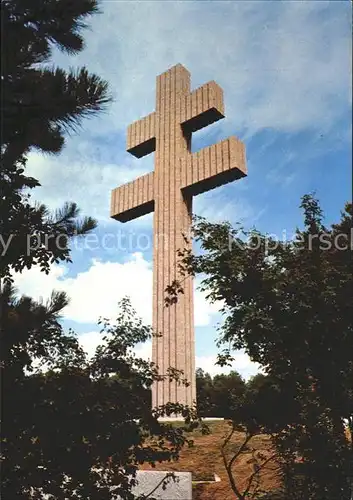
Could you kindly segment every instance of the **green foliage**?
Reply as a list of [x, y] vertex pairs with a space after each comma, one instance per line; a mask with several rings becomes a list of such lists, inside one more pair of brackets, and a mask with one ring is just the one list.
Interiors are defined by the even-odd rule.
[[[2, 493], [5, 498], [17, 499], [28, 498], [31, 491], [34, 498], [42, 498], [41, 494], [51, 494], [57, 499], [89, 499], [116, 498], [109, 492], [111, 486], [126, 499], [130, 499], [128, 473], [133, 475], [138, 465], [146, 461], [153, 463], [176, 458], [181, 447], [189, 442], [184, 433], [193, 430], [197, 424], [191, 411], [178, 405], [169, 405], [151, 412], [150, 404], [146, 401], [145, 392], [159, 376], [154, 365], [135, 356], [132, 348], [137, 344], [151, 338], [152, 333], [149, 327], [144, 326], [126, 299], [120, 304], [118, 317], [114, 325], [102, 319], [102, 342], [91, 361], [86, 357], [73, 333], [64, 334], [58, 316], [68, 300], [64, 294], [54, 294], [48, 304], [39, 304], [26, 297], [17, 300], [14, 291], [8, 285], [2, 296], [2, 306], [6, 320], [6, 342], [1, 351], [1, 360], [5, 375], [3, 379], [3, 412], [1, 453], [3, 477], [2, 482]], [[158, 416], [173, 413], [184, 413], [187, 423], [177, 428], [157, 420]]]
[[[304, 214], [304, 227], [296, 230], [296, 237], [290, 241], [280, 241], [254, 230], [245, 231], [240, 227], [233, 228], [228, 224], [212, 224], [203, 219], [195, 219], [194, 234], [202, 249], [201, 255], [183, 254], [183, 271], [205, 275], [201, 287], [212, 301], [223, 301], [224, 322], [220, 330], [219, 345], [222, 349], [220, 362], [225, 363], [232, 358], [232, 349], [245, 349], [253, 361], [258, 362], [269, 376], [270, 385], [265, 384], [257, 395], [257, 402], [246, 411], [249, 401], [245, 401], [241, 411], [245, 413], [243, 420], [248, 427], [256, 420], [269, 432], [276, 432], [276, 446], [288, 465], [284, 471], [284, 478], [288, 485], [287, 498], [302, 498], [321, 500], [332, 498], [349, 499], [351, 495], [353, 452], [344, 432], [347, 422], [352, 436], [353, 426], [353, 342], [352, 319], [353, 315], [352, 244], [352, 204], [347, 204], [339, 222], [326, 229], [320, 204], [312, 195], [305, 195], [301, 204]], [[299, 456], [303, 466], [297, 465]]]

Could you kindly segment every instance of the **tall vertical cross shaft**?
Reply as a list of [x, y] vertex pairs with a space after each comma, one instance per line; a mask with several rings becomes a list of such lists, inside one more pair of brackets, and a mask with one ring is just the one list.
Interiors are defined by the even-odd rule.
[[190, 239], [185, 239], [191, 230], [192, 202], [193, 196], [246, 175], [245, 150], [242, 142], [233, 137], [191, 154], [191, 137], [192, 133], [224, 117], [223, 91], [215, 82], [211, 81], [190, 93], [190, 74], [182, 65], [178, 64], [157, 77], [156, 111], [128, 126], [127, 150], [138, 158], [155, 151], [155, 171], [113, 190], [111, 197], [111, 216], [122, 223], [154, 211], [153, 315], [153, 330], [160, 335], [153, 338], [152, 359], [159, 368], [159, 374], [166, 374], [170, 366], [182, 371], [189, 382], [188, 388], [166, 378], [155, 383], [152, 389], [152, 406], [162, 405], [168, 402], [175, 402], [192, 405], [196, 398], [193, 293], [193, 282], [190, 276], [183, 280], [183, 293], [173, 305], [165, 306], [165, 289], [179, 276], [177, 251], [191, 245]]

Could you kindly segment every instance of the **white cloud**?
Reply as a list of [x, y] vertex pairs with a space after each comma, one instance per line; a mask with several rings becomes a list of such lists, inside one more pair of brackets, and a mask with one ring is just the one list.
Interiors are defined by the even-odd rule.
[[83, 348], [87, 354], [90, 359], [95, 353], [96, 348], [102, 343], [102, 334], [99, 333], [101, 332], [95, 331], [91, 331], [80, 334], [78, 337], [80, 343]]
[[[102, 334], [97, 331], [90, 331], [80, 334], [78, 337], [79, 341], [83, 348], [85, 350], [89, 357], [93, 356], [98, 345], [102, 344]], [[152, 343], [149, 341], [145, 343], [138, 345], [134, 350], [135, 354], [140, 358], [147, 360], [151, 360], [152, 352]]]
[[70, 158], [70, 149], [59, 156], [50, 156], [37, 153], [30, 153], [27, 165], [27, 174], [40, 180], [42, 187], [36, 188], [33, 194], [33, 199], [38, 199], [51, 208], [60, 208], [66, 201], [75, 201], [84, 214], [88, 214], [102, 222], [110, 220], [110, 196], [111, 190], [120, 185], [130, 181], [150, 170], [145, 164], [138, 164], [133, 167], [127, 154], [127, 164], [116, 164], [100, 163], [96, 157], [90, 157], [90, 151], [86, 149], [83, 141], [80, 156], [74, 159]]
[[[136, 253], [126, 263], [92, 261], [90, 268], [73, 278], [67, 276], [67, 268], [63, 266], [53, 265], [49, 275], [45, 275], [36, 267], [15, 275], [15, 283], [21, 293], [25, 293], [37, 300], [41, 299], [46, 300], [50, 295], [53, 289], [67, 292], [71, 300], [69, 305], [64, 309], [63, 318], [82, 323], [96, 323], [100, 316], [114, 319], [117, 314], [117, 303], [124, 296], [129, 296], [137, 312], [147, 324], [151, 323], [152, 299], [152, 267], [150, 262], [146, 261], [141, 253]], [[216, 366], [216, 355], [196, 356], [196, 366], [213, 375], [217, 373], [229, 373], [230, 369], [235, 369], [246, 379], [258, 372], [258, 365], [252, 362], [244, 352], [240, 351], [236, 353], [232, 367], [222, 367]], [[195, 326], [207, 326], [215, 319], [221, 304], [209, 304], [205, 299], [205, 294], [195, 290]], [[79, 339], [89, 356], [93, 355], [97, 346], [101, 342], [102, 336], [97, 330], [90, 330], [79, 335]], [[136, 354], [144, 359], [151, 359], [151, 342], [146, 342], [135, 349]]]
[[[93, 261], [88, 270], [77, 274], [75, 278], [66, 276], [66, 269], [62, 266], [53, 266], [50, 274], [46, 275], [36, 268], [15, 275], [15, 283], [21, 293], [27, 294], [35, 299], [48, 298], [53, 289], [65, 291], [70, 298], [70, 304], [63, 310], [63, 317], [80, 323], [96, 323], [100, 316], [114, 319], [117, 314], [117, 303], [125, 296], [130, 297], [132, 305], [143, 320], [149, 325], [152, 320], [152, 263], [144, 259], [142, 253], [135, 253], [125, 263]], [[213, 317], [220, 309], [220, 304], [210, 304], [206, 302], [204, 293], [196, 290], [195, 295], [195, 326], [205, 326], [211, 323]]]
[[[195, 362], [196, 368], [201, 368], [212, 376], [222, 373], [226, 374], [233, 370], [234, 370], [241, 374], [246, 381], [252, 376], [261, 371], [260, 365], [251, 361], [248, 355], [242, 351], [237, 351], [234, 355], [234, 361], [230, 367], [221, 367], [216, 364], [217, 357], [215, 355], [207, 356], [196, 356]], [[89, 356], [93, 355], [97, 346], [100, 344], [102, 336], [99, 332], [95, 331], [84, 333], [79, 336], [79, 341]], [[151, 342], [147, 342], [138, 346], [134, 350], [137, 356], [146, 360], [151, 360], [152, 356], [152, 346]]]

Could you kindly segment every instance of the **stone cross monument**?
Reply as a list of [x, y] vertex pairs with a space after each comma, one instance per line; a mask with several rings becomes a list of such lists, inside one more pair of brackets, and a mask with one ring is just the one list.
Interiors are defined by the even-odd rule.
[[168, 379], [155, 383], [152, 392], [153, 406], [174, 402], [191, 405], [196, 399], [193, 293], [193, 282], [191, 276], [183, 280], [184, 293], [179, 296], [177, 302], [169, 307], [165, 306], [165, 290], [178, 276], [178, 262], [177, 249], [190, 248], [191, 242], [183, 236], [190, 233], [192, 212], [192, 197], [216, 187], [246, 175], [244, 144], [234, 137], [230, 138], [191, 154], [191, 137], [192, 133], [224, 117], [223, 91], [213, 80], [190, 93], [190, 73], [182, 65], [178, 64], [156, 78], [156, 111], [128, 126], [127, 139], [127, 151], [139, 158], [155, 151], [154, 171], [140, 177], [113, 190], [111, 197], [111, 217], [123, 223], [154, 211], [153, 317], [153, 330], [162, 335], [153, 338], [152, 359], [159, 367], [159, 373], [166, 374], [168, 366], [182, 370], [190, 385], [186, 387]]

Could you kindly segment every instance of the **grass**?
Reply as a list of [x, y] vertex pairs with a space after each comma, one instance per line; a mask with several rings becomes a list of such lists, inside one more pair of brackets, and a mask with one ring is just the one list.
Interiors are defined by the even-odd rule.
[[[192, 472], [193, 480], [211, 480], [216, 473], [222, 481], [211, 484], [204, 484], [194, 485], [193, 500], [230, 500], [236, 498], [230, 486], [227, 474], [224, 467], [221, 452], [221, 447], [224, 437], [230, 428], [226, 422], [208, 422], [211, 431], [210, 435], [202, 435], [199, 431], [195, 431], [192, 436], [194, 445], [183, 450], [178, 461], [174, 462], [157, 464], [154, 470], [185, 471]], [[253, 471], [251, 460], [252, 456], [250, 448], [236, 460], [233, 469], [233, 475], [241, 489], [245, 487], [247, 479]], [[261, 488], [266, 491], [273, 491], [279, 484], [277, 475], [270, 463], [267, 470], [262, 474]], [[268, 455], [271, 450], [271, 444], [268, 436], [262, 435], [255, 437], [248, 445]], [[244, 433], [236, 432], [232, 441], [227, 449], [230, 457], [232, 453], [237, 450], [244, 440]], [[149, 465], [145, 464], [141, 467], [145, 470], [152, 469]]]

